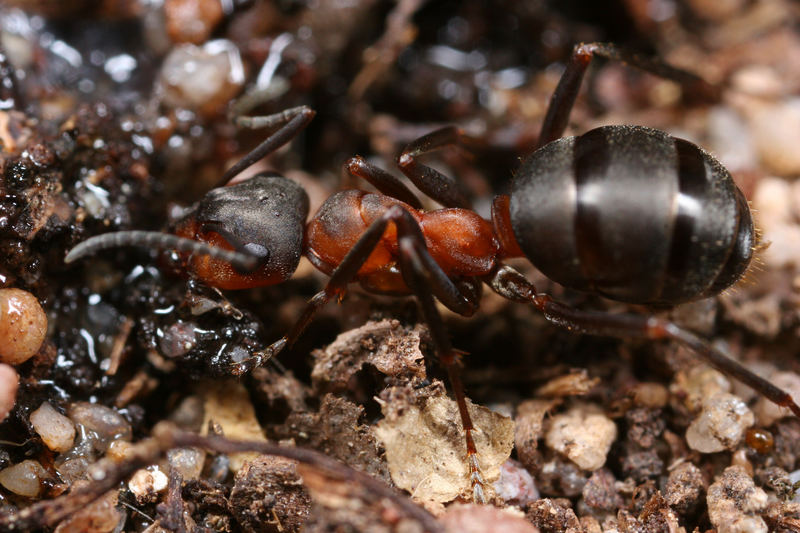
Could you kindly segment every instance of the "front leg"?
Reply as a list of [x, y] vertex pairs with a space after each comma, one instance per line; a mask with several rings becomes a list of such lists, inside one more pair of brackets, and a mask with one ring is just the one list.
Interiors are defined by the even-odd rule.
[[477, 306], [475, 291], [463, 291], [449, 278], [428, 252], [424, 237], [416, 220], [405, 208], [396, 205], [390, 208], [367, 228], [334, 271], [324, 289], [315, 295], [308, 303], [303, 313], [287, 334], [262, 351], [255, 353], [253, 357], [237, 365], [234, 373], [243, 374], [262, 364], [298, 339], [319, 310], [334, 297], [342, 297], [349, 283], [356, 279], [359, 270], [379, 243], [389, 223], [394, 223], [397, 229], [400, 268], [406, 283], [418, 300], [425, 320], [431, 332], [438, 358], [446, 370], [455, 396], [465, 434], [467, 456], [474, 499], [478, 502], [484, 502], [484, 481], [480, 471], [473, 435], [474, 427], [467, 408], [465, 391], [460, 376], [460, 365], [457, 351], [453, 349], [441, 316], [436, 307], [434, 295], [441, 299], [446, 306], [464, 314], [472, 314]]
[[278, 129], [226, 171], [214, 186], [214, 188], [226, 185], [238, 174], [290, 141], [301, 131], [306, 128], [315, 115], [315, 111], [306, 106], [301, 106], [264, 116], [250, 116], [238, 115], [233, 118], [237, 126], [253, 129], [263, 128]]

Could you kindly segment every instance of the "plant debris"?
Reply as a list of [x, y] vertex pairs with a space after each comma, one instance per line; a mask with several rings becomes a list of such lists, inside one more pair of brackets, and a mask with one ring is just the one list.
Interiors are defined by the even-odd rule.
[[[374, 428], [375, 434], [384, 447], [389, 468], [393, 481], [397, 486], [410, 492], [418, 501], [447, 502], [470, 493], [472, 489], [467, 464], [464, 458], [464, 438], [461, 426], [451, 422], [458, 419], [458, 409], [455, 401], [446, 396], [441, 386], [437, 386], [438, 394], [430, 395], [418, 406], [413, 394], [391, 391], [385, 403], [384, 417]], [[500, 466], [509, 458], [513, 444], [514, 421], [480, 406], [475, 406], [468, 402], [468, 407], [477, 431], [474, 435], [481, 472], [487, 482], [491, 484], [500, 477]]]

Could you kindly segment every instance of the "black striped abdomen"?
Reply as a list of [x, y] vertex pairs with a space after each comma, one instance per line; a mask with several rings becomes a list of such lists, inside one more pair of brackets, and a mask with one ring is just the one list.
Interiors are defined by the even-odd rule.
[[528, 258], [550, 278], [566, 286], [599, 293], [609, 298], [632, 303], [672, 305], [713, 294], [735, 282], [749, 263], [753, 238], [752, 223], [747, 205], [727, 171], [714, 158], [691, 143], [674, 138], [661, 131], [637, 126], [604, 126], [577, 137], [559, 139], [538, 150], [526, 160], [515, 179], [511, 199], [511, 218], [516, 238]]

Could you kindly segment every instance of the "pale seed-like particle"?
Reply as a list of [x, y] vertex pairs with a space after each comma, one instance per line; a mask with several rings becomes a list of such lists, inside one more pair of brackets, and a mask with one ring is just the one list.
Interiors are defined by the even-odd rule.
[[32, 498], [38, 497], [41, 489], [41, 478], [45, 475], [45, 471], [39, 462], [32, 460], [26, 460], [0, 471], [0, 485], [17, 495]]
[[74, 425], [71, 420], [56, 410], [53, 406], [44, 401], [38, 409], [31, 413], [30, 417], [30, 421], [36, 431], [40, 436], [45, 445], [51, 450], [58, 452], [64, 452], [68, 450], [72, 447], [76, 433]]
[[0, 289], [0, 362], [12, 365], [19, 365], [37, 353], [45, 338], [47, 327], [47, 318], [37, 298], [29, 292], [14, 288]]
[[686, 433], [686, 439], [689, 447], [702, 453], [715, 453], [726, 449], [733, 450], [744, 437], [746, 431], [754, 422], [754, 415], [743, 401], [736, 396], [728, 393], [717, 393], [704, 401], [702, 410], [689, 426]]

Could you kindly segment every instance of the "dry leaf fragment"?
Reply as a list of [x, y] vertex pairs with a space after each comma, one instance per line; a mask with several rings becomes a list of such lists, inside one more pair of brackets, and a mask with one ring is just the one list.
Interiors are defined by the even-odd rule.
[[[224, 435], [230, 439], [246, 441], [266, 441], [265, 437], [256, 417], [255, 412], [248, 393], [243, 385], [233, 380], [226, 381], [205, 383], [199, 389], [204, 401], [204, 418], [202, 429], [205, 435], [210, 421], [221, 426]], [[255, 459], [259, 454], [251, 452], [231, 454], [230, 459], [230, 469], [237, 473], [246, 462]]]
[[[374, 429], [376, 436], [384, 445], [390, 473], [393, 481], [397, 486], [410, 492], [417, 501], [447, 502], [471, 493], [464, 436], [456, 402], [442, 392], [437, 396], [433, 396], [425, 400], [421, 408], [413, 404], [400, 409], [385, 403], [382, 410], [387, 417], [380, 421]], [[481, 406], [477, 406], [468, 401], [468, 407], [476, 429], [474, 435], [479, 461], [487, 490], [491, 491], [491, 484], [499, 478], [501, 466], [510, 455], [513, 445], [514, 421]]]

